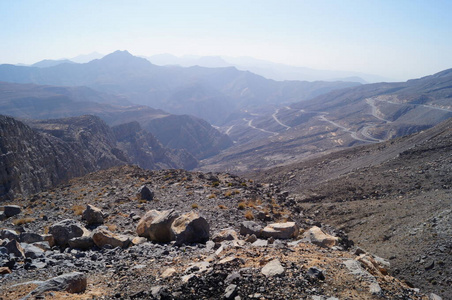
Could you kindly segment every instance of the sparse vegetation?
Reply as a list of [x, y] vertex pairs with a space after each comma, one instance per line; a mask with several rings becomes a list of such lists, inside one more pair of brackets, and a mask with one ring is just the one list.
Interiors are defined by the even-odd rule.
[[238, 203], [238, 209], [240, 210], [244, 210], [246, 207], [246, 203], [245, 202], [242, 202]]
[[217, 206], [221, 209], [226, 209], [228, 208], [224, 205], [221, 204]]
[[22, 225], [36, 221], [35, 220], [35, 218], [20, 218], [22, 219], [17, 219], [13, 220], [13, 222], [12, 223], [17, 226]]
[[254, 216], [251, 210], [247, 210], [245, 213], [245, 215], [244, 215], [247, 220], [253, 220], [254, 218]]
[[84, 205], [73, 205], [72, 208], [73, 212], [74, 210], [74, 215], [78, 216], [81, 215], [82, 215], [83, 211], [84, 211], [85, 207]]
[[199, 207], [200, 206], [196, 203], [193, 203], [191, 206], [192, 209], [198, 209]]

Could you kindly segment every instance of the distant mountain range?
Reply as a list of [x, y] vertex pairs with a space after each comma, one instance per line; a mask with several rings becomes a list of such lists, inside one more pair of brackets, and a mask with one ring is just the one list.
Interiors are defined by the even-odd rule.
[[387, 81], [394, 81], [393, 79], [387, 78], [381, 76], [357, 72], [347, 71], [322, 70], [293, 66], [261, 60], [250, 57], [205, 56], [198, 56], [188, 55], [179, 57], [169, 54], [160, 54], [147, 57], [152, 63], [162, 66], [167, 65], [176, 65], [186, 67], [197, 66], [213, 68], [224, 67], [234, 67], [239, 70], [248, 71], [262, 76], [266, 78], [281, 81], [287, 80], [310, 81], [339, 81], [358, 82], [363, 84]]
[[131, 102], [165, 110], [171, 113], [180, 114], [190, 114], [204, 119], [218, 126], [232, 114], [242, 109], [267, 105], [276, 105], [309, 99], [332, 90], [358, 85], [358, 83], [342, 82], [310, 82], [288, 81], [281, 82], [270, 80], [252, 73], [238, 70], [234, 67], [222, 68], [214, 68], [194, 67], [186, 68], [171, 66], [162, 67], [151, 64], [148, 60], [134, 56], [126, 51], [117, 51], [102, 58], [84, 64], [64, 63], [43, 68], [8, 65], [0, 65], [0, 81], [20, 83], [30, 83], [63, 86], [86, 86], [101, 92], [122, 96]]

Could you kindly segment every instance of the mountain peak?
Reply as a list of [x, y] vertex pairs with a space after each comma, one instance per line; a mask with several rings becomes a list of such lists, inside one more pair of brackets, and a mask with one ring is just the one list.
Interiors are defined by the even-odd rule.
[[128, 66], [132, 65], [135, 67], [144, 66], [149, 67], [147, 66], [152, 65], [148, 60], [133, 55], [126, 50], [120, 51], [122, 50], [118, 50], [114, 52], [109, 54], [98, 60], [96, 61], [99, 62], [106, 63], [110, 65], [123, 66], [128, 65]]

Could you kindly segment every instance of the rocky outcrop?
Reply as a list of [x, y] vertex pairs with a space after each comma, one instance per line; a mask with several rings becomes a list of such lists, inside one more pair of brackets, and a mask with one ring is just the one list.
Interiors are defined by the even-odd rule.
[[171, 226], [174, 220], [180, 216], [173, 210], [160, 211], [152, 210], [145, 214], [140, 221], [137, 226], [137, 234], [140, 236], [145, 237], [152, 241], [159, 242], [168, 242], [174, 240], [174, 234], [172, 231]]
[[105, 123], [98, 118], [90, 116], [38, 122], [33, 125], [40, 128], [39, 132], [12, 118], [4, 116], [0, 116], [0, 175], [0, 199], [13, 199], [16, 194], [25, 196], [53, 186], [73, 177], [83, 175], [90, 172], [126, 163], [127, 160], [120, 150], [115, 147], [113, 137]]
[[298, 233], [298, 226], [294, 223], [296, 222], [287, 222], [285, 223], [273, 223], [268, 225], [262, 230], [261, 235], [261, 236], [265, 238], [286, 239], [297, 237]]
[[163, 169], [167, 168], [186, 169], [192, 169], [196, 167], [198, 163], [197, 159], [184, 149], [172, 149], [163, 147], [161, 143], [156, 139], [154, 135], [142, 129], [139, 123], [135, 121], [129, 123], [113, 126], [112, 129], [118, 143], [118, 147], [125, 152], [133, 163], [137, 164], [141, 167], [147, 169]]

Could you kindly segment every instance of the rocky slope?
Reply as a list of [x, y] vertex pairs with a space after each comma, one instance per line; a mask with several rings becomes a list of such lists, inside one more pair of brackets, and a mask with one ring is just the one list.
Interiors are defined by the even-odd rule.
[[310, 217], [323, 220], [346, 231], [354, 241], [366, 249], [389, 260], [394, 268], [392, 273], [425, 290], [434, 292], [450, 300], [452, 279], [451, 266], [451, 218], [450, 220], [452, 169], [452, 118], [432, 128], [413, 135], [373, 145], [357, 147], [324, 155], [295, 164], [271, 169], [261, 173], [257, 173], [248, 175], [263, 182], [272, 182], [293, 193], [302, 210]]
[[378, 143], [393, 138], [424, 130], [452, 117], [451, 97], [452, 93], [452, 71], [446, 70], [437, 74], [414, 80], [398, 83], [383, 83], [364, 85], [330, 92], [315, 98], [282, 107], [275, 107], [269, 110], [250, 111], [239, 119], [233, 120], [220, 129], [233, 139], [236, 145], [217, 156], [202, 162], [203, 170], [225, 170], [237, 172], [251, 169], [264, 168], [290, 163], [327, 150], [335, 150], [361, 144]]
[[166, 112], [145, 106], [133, 105], [122, 96], [118, 96], [102, 93], [86, 87], [67, 87], [45, 86], [30, 84], [19, 84], [0, 82], [0, 110], [3, 114], [26, 119], [42, 119], [72, 117], [88, 114], [98, 116], [112, 126], [138, 121], [141, 127], [156, 136], [165, 147], [173, 147], [177, 149], [184, 149], [199, 159], [217, 154], [222, 150], [232, 145], [232, 141], [226, 135], [221, 133], [205, 121], [195, 117], [186, 115], [172, 115]]
[[[342, 232], [305, 217], [294, 209], [291, 196], [275, 185], [263, 185], [228, 174], [207, 174], [177, 170], [147, 171], [134, 167], [124, 166], [102, 171], [71, 180], [63, 185], [15, 202], [3, 208], [11, 216], [0, 223], [2, 227], [0, 244], [2, 268], [1, 287], [2, 299], [17, 299], [28, 296], [55, 299], [116, 299], [309, 299], [434, 299], [386, 274], [389, 266], [384, 260], [358, 249], [350, 248], [352, 244]], [[206, 227], [178, 221], [178, 215], [207, 221], [209, 237], [206, 243], [189, 242], [190, 236], [195, 237]], [[177, 236], [172, 242], [156, 242], [171, 231]], [[185, 243], [177, 242], [184, 232]], [[50, 248], [49, 241], [57, 244]]]
[[112, 136], [104, 135], [107, 126], [88, 117], [80, 120], [89, 123], [83, 125], [84, 130], [80, 127], [71, 127], [67, 124], [56, 124], [49, 129], [54, 135], [39, 132], [12, 118], [0, 116], [1, 132], [0, 146], [1, 152], [1, 198], [13, 198], [15, 194], [28, 195], [55, 185], [71, 178], [104, 168], [126, 163], [126, 158], [120, 150], [114, 147], [114, 140]]
[[12, 118], [1, 116], [0, 122], [2, 131], [0, 143], [1, 155], [1, 198], [12, 198], [16, 195], [28, 195], [62, 182], [71, 178], [83, 175], [93, 171], [127, 163], [133, 163], [154, 169], [167, 168], [188, 168], [196, 166], [197, 160], [190, 154], [184, 150], [173, 150], [165, 148], [149, 133], [141, 129], [138, 123], [128, 124], [117, 126], [113, 130], [97, 117], [91, 116], [86, 116], [46, 120], [27, 120], [28, 126]]

